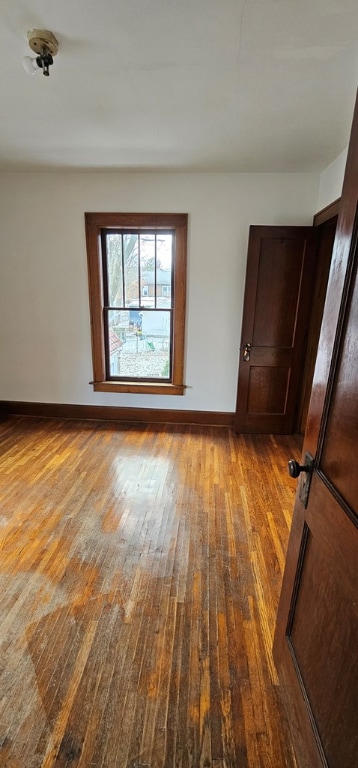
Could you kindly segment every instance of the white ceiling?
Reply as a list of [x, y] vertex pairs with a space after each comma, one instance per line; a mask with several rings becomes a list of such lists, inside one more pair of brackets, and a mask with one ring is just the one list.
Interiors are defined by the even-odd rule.
[[[97, 169], [212, 171], [322, 171], [348, 143], [358, 76], [358, 0], [45, 0], [0, 0], [0, 170]], [[32, 55], [27, 42], [27, 31], [33, 28], [50, 29], [57, 37], [60, 48], [48, 79], [40, 72], [31, 78], [22, 67], [23, 56]]]

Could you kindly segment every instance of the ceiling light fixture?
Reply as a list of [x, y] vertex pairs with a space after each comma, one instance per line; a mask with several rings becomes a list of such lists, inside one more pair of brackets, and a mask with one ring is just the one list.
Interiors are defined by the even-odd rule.
[[45, 76], [50, 76], [49, 68], [53, 63], [53, 57], [58, 53], [58, 42], [51, 31], [35, 29], [28, 32], [27, 35], [29, 46], [37, 55], [35, 59], [29, 56], [24, 57], [23, 64], [25, 69], [28, 74], [36, 74], [40, 68]]

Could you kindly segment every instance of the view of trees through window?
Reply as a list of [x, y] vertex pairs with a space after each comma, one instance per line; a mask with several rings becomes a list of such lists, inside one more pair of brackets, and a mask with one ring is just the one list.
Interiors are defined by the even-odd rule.
[[170, 381], [171, 374], [172, 322], [173, 309], [172, 304], [173, 258], [174, 236], [173, 232], [134, 231], [102, 229], [101, 234], [103, 270], [105, 347], [106, 363], [106, 374], [108, 379], [133, 380]]

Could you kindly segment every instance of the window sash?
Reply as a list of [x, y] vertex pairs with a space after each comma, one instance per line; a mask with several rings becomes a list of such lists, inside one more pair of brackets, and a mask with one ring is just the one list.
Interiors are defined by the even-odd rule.
[[[111, 381], [122, 381], [127, 382], [131, 381], [160, 383], [163, 382], [170, 383], [172, 378], [172, 350], [173, 346], [172, 341], [173, 320], [172, 322], [173, 313], [171, 309], [164, 310], [170, 317], [168, 339], [169, 337], [168, 372], [168, 376], [154, 376], [146, 375], [140, 376], [118, 375], [111, 373], [110, 333], [109, 313], [113, 311], [118, 311], [117, 308], [104, 308], [104, 340], [106, 371], [106, 380]], [[158, 314], [164, 311], [161, 309], [141, 309], [142, 313]], [[165, 359], [162, 364], [165, 365]]]

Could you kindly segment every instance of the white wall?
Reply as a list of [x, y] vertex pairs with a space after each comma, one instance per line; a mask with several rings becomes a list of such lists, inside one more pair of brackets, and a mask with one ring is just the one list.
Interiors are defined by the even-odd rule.
[[[21, 174], [0, 174], [0, 220], [1, 242], [0, 271], [0, 399], [43, 402], [225, 411], [232, 412], [235, 408], [239, 347], [249, 224], [310, 224], [317, 207], [319, 176], [307, 174], [167, 174], [67, 173]], [[84, 219], [84, 211], [110, 211], [189, 212], [188, 285], [185, 382], [188, 388], [184, 397], [94, 393], [90, 384], [92, 373]]]
[[341, 195], [348, 148], [346, 148], [321, 174], [319, 187], [317, 211], [321, 210], [331, 203], [338, 199]]

